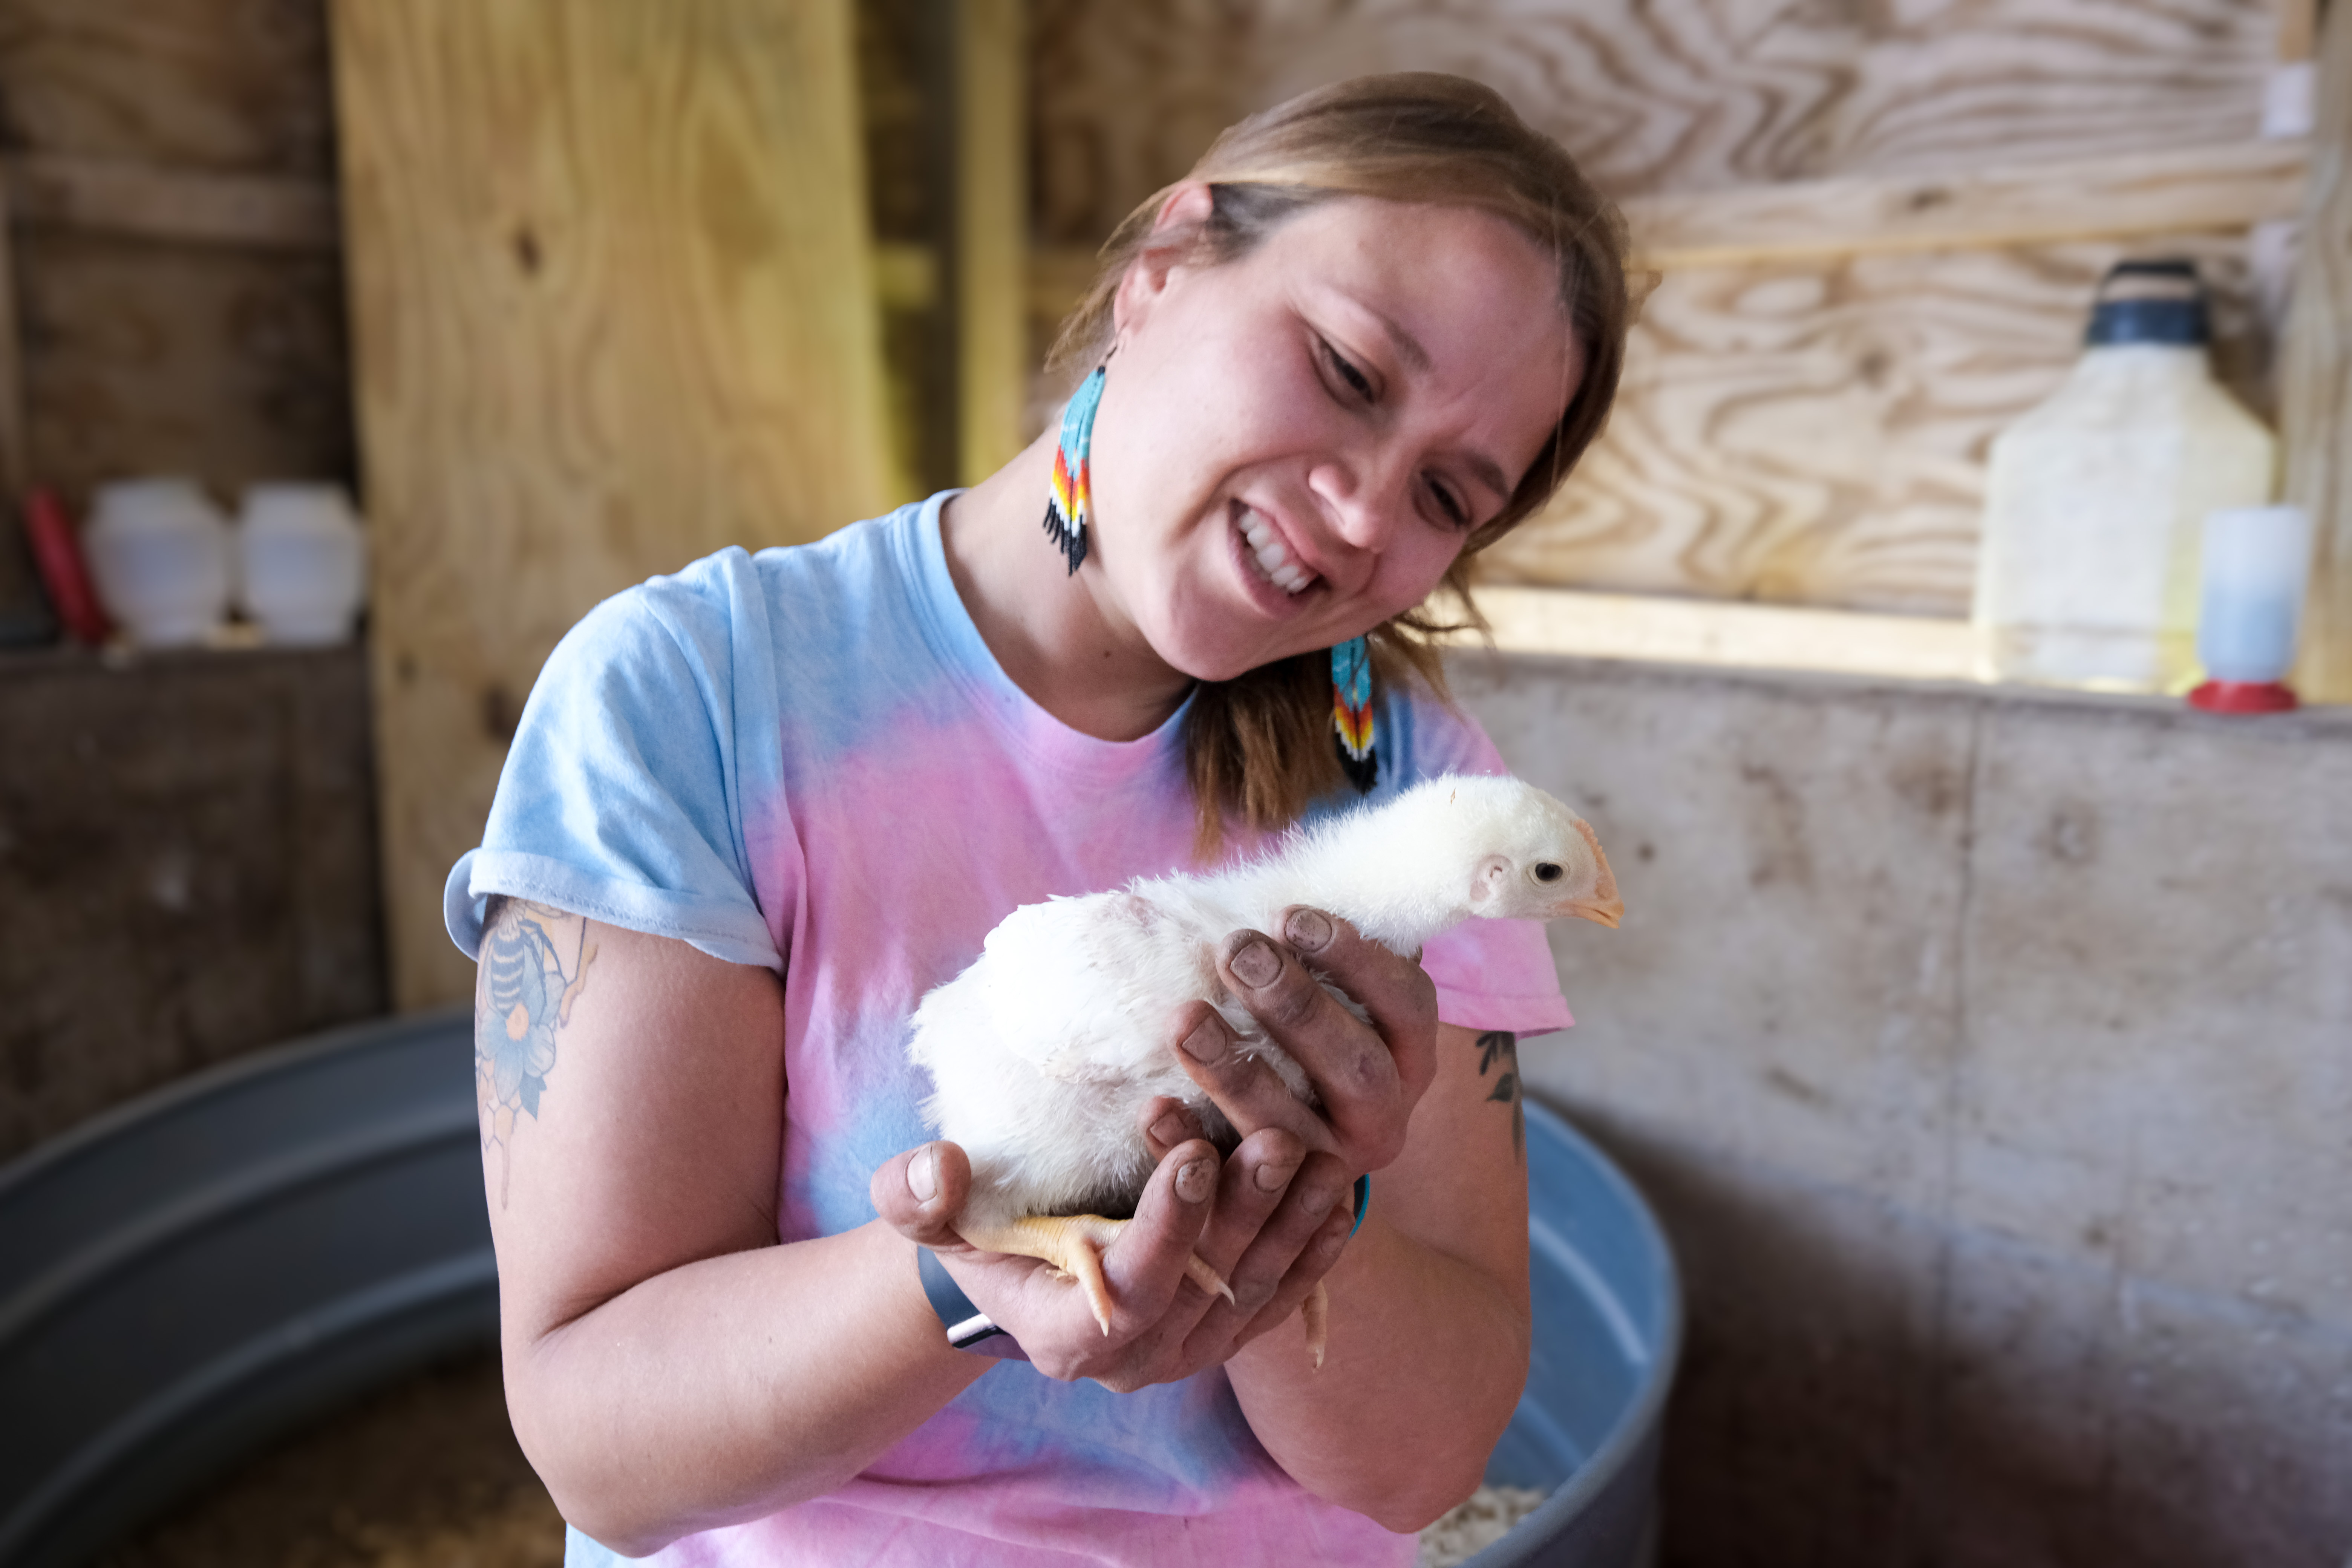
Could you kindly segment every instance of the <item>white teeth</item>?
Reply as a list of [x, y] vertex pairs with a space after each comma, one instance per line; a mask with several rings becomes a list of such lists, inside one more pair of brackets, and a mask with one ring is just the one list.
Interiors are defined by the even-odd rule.
[[1297, 594], [1315, 581], [1314, 574], [1289, 559], [1286, 550], [1269, 526], [1253, 511], [1244, 510], [1241, 528], [1255, 563], [1266, 577], [1287, 594]]

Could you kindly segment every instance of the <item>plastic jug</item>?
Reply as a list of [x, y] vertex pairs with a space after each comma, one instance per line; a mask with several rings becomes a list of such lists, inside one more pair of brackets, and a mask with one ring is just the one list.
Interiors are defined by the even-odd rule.
[[254, 484], [245, 492], [238, 528], [239, 603], [247, 616], [257, 624], [270, 643], [289, 646], [323, 646], [347, 641], [365, 591], [365, 538], [349, 499], [337, 484], [278, 481]]
[[2129, 690], [2184, 689], [2195, 678], [2201, 521], [2211, 511], [2268, 503], [2277, 477], [2276, 438], [2210, 374], [2206, 300], [2191, 261], [2124, 261], [2102, 281], [2080, 360], [2055, 394], [2012, 423], [1993, 441], [1973, 610], [1984, 677]]
[[231, 593], [231, 547], [226, 520], [194, 481], [182, 478], [148, 478], [98, 486], [83, 539], [84, 553], [100, 599], [111, 618], [141, 647], [164, 647], [199, 643], [224, 621]]

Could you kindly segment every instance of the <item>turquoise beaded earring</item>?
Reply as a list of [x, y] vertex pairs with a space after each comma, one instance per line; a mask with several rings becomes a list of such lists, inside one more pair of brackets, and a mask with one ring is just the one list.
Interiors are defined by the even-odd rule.
[[1091, 517], [1089, 456], [1093, 426], [1107, 376], [1107, 363], [1092, 372], [1074, 393], [1066, 408], [1059, 431], [1048, 502], [1044, 520], [1045, 531], [1067, 560], [1068, 573], [1074, 576], [1088, 552], [1087, 528]]
[[1333, 715], [1337, 748], [1344, 773], [1360, 793], [1369, 793], [1376, 783], [1378, 769], [1375, 726], [1371, 702], [1371, 671], [1367, 637], [1358, 637], [1332, 647]]

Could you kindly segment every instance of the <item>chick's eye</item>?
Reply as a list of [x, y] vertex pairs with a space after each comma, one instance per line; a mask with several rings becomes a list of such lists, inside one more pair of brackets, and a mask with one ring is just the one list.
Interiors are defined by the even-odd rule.
[[1564, 875], [1563, 868], [1558, 864], [1548, 862], [1540, 862], [1534, 867], [1533, 873], [1538, 881], [1547, 883], [1556, 882]]

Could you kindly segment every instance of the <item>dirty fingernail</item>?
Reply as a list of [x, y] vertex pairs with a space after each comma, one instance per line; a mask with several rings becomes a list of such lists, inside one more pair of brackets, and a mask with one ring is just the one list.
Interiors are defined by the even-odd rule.
[[1329, 918], [1320, 911], [1309, 908], [1293, 910], [1286, 923], [1285, 934], [1293, 945], [1308, 952], [1319, 951], [1329, 942], [1334, 934], [1334, 927]]
[[1195, 1059], [1203, 1063], [1213, 1063], [1225, 1056], [1226, 1047], [1223, 1031], [1214, 1020], [1204, 1020], [1181, 1041], [1183, 1050]]
[[938, 1156], [936, 1149], [927, 1148], [919, 1153], [908, 1168], [907, 1178], [909, 1189], [920, 1203], [929, 1203], [938, 1194]]
[[1349, 1228], [1342, 1226], [1333, 1225], [1326, 1227], [1317, 1237], [1316, 1244], [1318, 1253], [1327, 1258], [1335, 1257], [1344, 1247], [1351, 1233]]
[[1172, 1112], [1162, 1117], [1152, 1124], [1151, 1134], [1155, 1141], [1171, 1149], [1185, 1142], [1189, 1135], [1189, 1129], [1181, 1117]]
[[1271, 1162], [1258, 1165], [1255, 1173], [1255, 1182], [1260, 1192], [1274, 1193], [1282, 1190], [1296, 1173], [1298, 1164], [1294, 1162]]
[[1204, 1201], [1213, 1189], [1214, 1174], [1211, 1162], [1204, 1159], [1189, 1162], [1181, 1167], [1176, 1176], [1175, 1186], [1179, 1197], [1188, 1204], [1196, 1204]]
[[1308, 1189], [1301, 1194], [1302, 1208], [1309, 1216], [1318, 1218], [1328, 1214], [1337, 1203], [1339, 1194], [1337, 1189], [1317, 1187]]
[[1233, 954], [1229, 965], [1237, 977], [1251, 987], [1264, 987], [1278, 977], [1281, 968], [1280, 959], [1265, 941], [1254, 939]]

